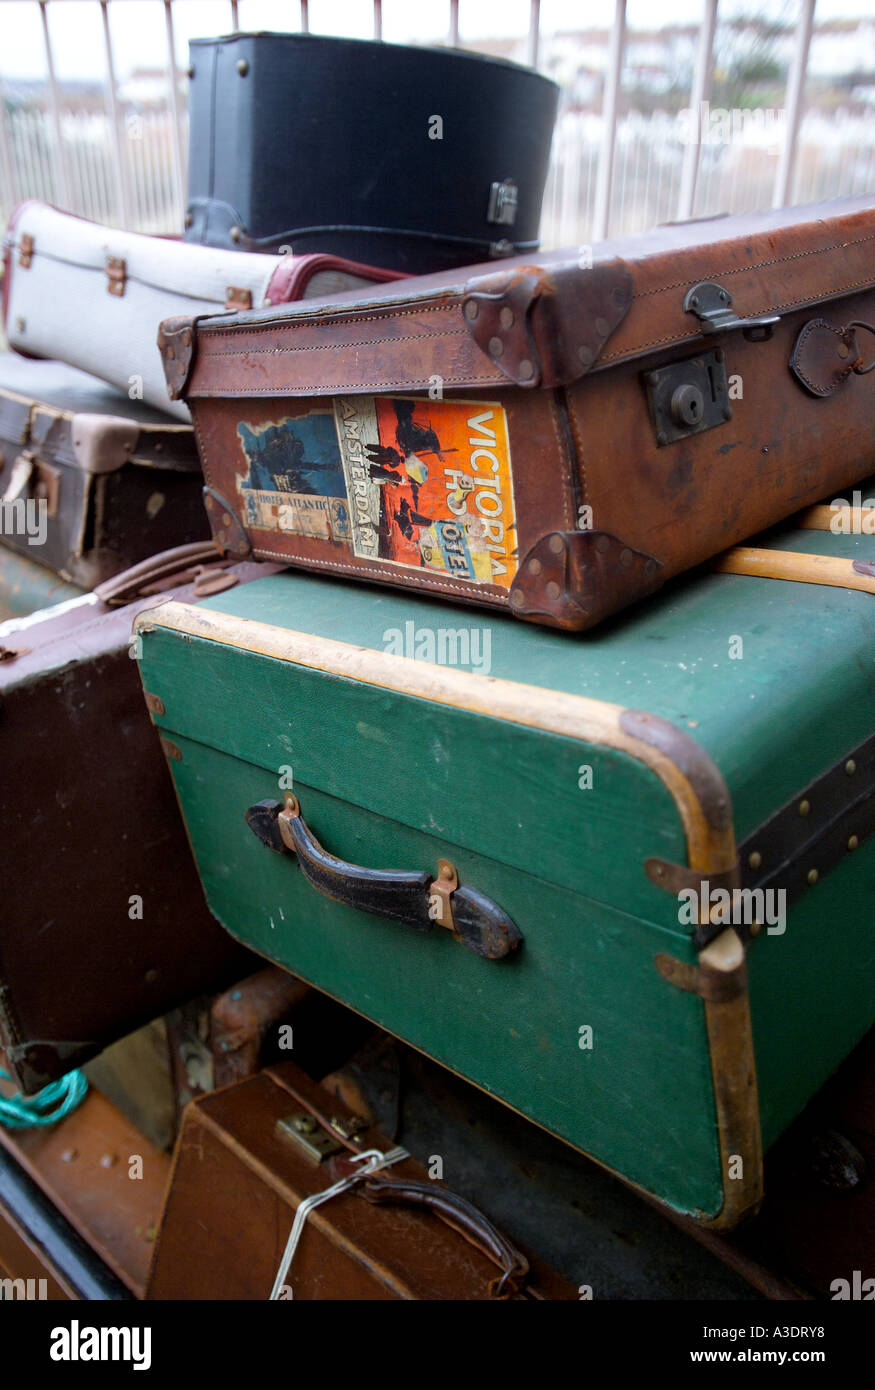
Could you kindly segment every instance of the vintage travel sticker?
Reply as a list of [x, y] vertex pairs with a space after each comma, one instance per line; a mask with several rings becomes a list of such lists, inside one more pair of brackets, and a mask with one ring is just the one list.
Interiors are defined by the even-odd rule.
[[282, 531], [345, 543], [357, 557], [438, 572], [448, 578], [509, 588], [517, 571], [516, 524], [506, 417], [501, 406], [490, 402], [424, 400], [404, 397], [349, 396], [337, 399], [333, 408], [259, 425], [240, 423], [236, 431], [250, 470], [240, 484], [244, 526]]
[[244, 422], [238, 425], [237, 434], [249, 467], [248, 475], [239, 484], [242, 503], [242, 522], [246, 528], [285, 531], [303, 535], [346, 541], [350, 540], [349, 515], [344, 474], [339, 452], [333, 412], [329, 410], [255, 426]]

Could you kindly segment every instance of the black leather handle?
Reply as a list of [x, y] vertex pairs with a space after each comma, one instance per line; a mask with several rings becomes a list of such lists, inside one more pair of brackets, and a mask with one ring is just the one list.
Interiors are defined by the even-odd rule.
[[386, 917], [426, 932], [446, 925], [463, 945], [476, 954], [494, 960], [506, 957], [520, 945], [523, 937], [514, 923], [494, 902], [474, 888], [458, 886], [454, 870], [447, 873], [447, 885], [426, 872], [373, 870], [330, 856], [306, 825], [296, 798], [288, 796], [285, 804], [271, 800], [262, 801], [246, 810], [246, 820], [255, 835], [273, 851], [294, 855], [307, 881], [321, 894], [364, 912]]

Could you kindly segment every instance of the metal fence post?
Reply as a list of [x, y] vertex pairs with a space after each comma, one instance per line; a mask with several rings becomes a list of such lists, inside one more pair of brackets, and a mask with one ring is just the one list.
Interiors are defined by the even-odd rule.
[[0, 178], [2, 182], [4, 210], [11, 210], [18, 200], [17, 187], [9, 126], [7, 118], [6, 105], [2, 82], [0, 82]]
[[108, 0], [100, 0], [100, 5], [104, 39], [107, 74], [107, 100], [116, 193], [117, 209], [124, 230], [131, 230], [130, 204], [126, 170], [120, 128], [116, 78], [108, 9]]
[[772, 203], [773, 207], [782, 207], [791, 201], [804, 90], [816, 0], [800, 0], [800, 11], [797, 23], [794, 50], [786, 92], [786, 138], [779, 156]]
[[701, 151], [701, 117], [703, 104], [709, 97], [713, 47], [716, 22], [718, 0], [704, 0], [704, 9], [698, 45], [690, 101], [696, 137], [685, 146], [677, 213], [678, 219], [689, 219], [693, 214]]
[[598, 240], [606, 238], [609, 222], [616, 135], [617, 111], [625, 33], [626, 0], [615, 0], [615, 14], [609, 47], [602, 111], [602, 139], [598, 171], [593, 224], [593, 239]]
[[531, 67], [536, 68], [538, 63], [540, 30], [540, 0], [530, 0], [530, 21], [528, 43], [528, 60]]
[[450, 0], [450, 15], [449, 38], [449, 45], [455, 48], [459, 47], [459, 0]]
[[185, 162], [182, 144], [182, 130], [175, 51], [175, 41], [172, 8], [172, 0], [164, 0], [168, 62], [168, 75], [173, 128], [171, 144], [174, 178], [177, 198], [178, 218], [186, 204], [185, 190]]
[[39, 0], [39, 6], [43, 32], [45, 53], [49, 83], [49, 105], [52, 134], [52, 160], [53, 180], [59, 202], [65, 210], [72, 211], [70, 204], [70, 190], [63, 150], [59, 97], [47, 13], [47, 0]]

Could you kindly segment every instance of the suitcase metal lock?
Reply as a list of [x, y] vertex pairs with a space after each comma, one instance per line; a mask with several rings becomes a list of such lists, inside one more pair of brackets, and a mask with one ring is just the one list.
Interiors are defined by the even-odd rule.
[[662, 447], [683, 438], [713, 428], [731, 418], [732, 410], [729, 402], [728, 385], [722, 348], [714, 350], [647, 372], [644, 377], [657, 446]]
[[[276, 1130], [279, 1135], [291, 1141], [298, 1150], [312, 1162], [317, 1164], [339, 1152], [345, 1147], [343, 1140], [349, 1140], [366, 1128], [365, 1122], [356, 1116], [345, 1119], [332, 1117], [330, 1121], [331, 1129], [322, 1124], [316, 1116], [307, 1111], [299, 1111], [277, 1121]], [[332, 1129], [336, 1129], [337, 1133], [331, 1133]]]

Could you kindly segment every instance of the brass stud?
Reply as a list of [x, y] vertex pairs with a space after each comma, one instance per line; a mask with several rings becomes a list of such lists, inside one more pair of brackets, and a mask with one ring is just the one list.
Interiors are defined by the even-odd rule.
[[539, 575], [542, 571], [542, 564], [537, 558], [533, 558], [529, 563], [529, 571], [534, 575]]
[[479, 315], [479, 304], [474, 300], [468, 300], [464, 306], [464, 313], [466, 318], [470, 321], [476, 320]]
[[524, 604], [524, 596], [520, 590], [514, 590], [511, 595], [511, 604], [516, 608], [518, 608]]
[[518, 375], [521, 381], [527, 381], [533, 378], [534, 374], [534, 367], [532, 363], [529, 359], [523, 359], [519, 362], [518, 369]]
[[249, 71], [249, 62], [245, 59], [239, 59], [236, 65], [236, 69], [238, 74], [245, 77]]
[[856, 771], [857, 764], [853, 759], [849, 759], [845, 764], [844, 770], [848, 776], [852, 776]]
[[610, 331], [610, 324], [602, 317], [597, 317], [594, 322], [594, 327], [596, 332], [601, 339], [607, 337]]
[[762, 864], [762, 854], [758, 851], [753, 851], [748, 858], [748, 863], [750, 868], [756, 870], [760, 868]]
[[502, 341], [498, 336], [494, 336], [489, 339], [488, 349], [491, 356], [498, 357], [502, 355], [504, 348]]
[[589, 346], [584, 344], [578, 348], [578, 356], [581, 363], [584, 367], [589, 367], [592, 363], [594, 359], [594, 354], [592, 350]]
[[799, 803], [798, 812], [800, 816], [804, 817], [808, 815], [811, 808], [809, 800], [804, 799]]
[[549, 598], [555, 600], [559, 598], [560, 594], [560, 586], [554, 581], [549, 581], [546, 586], [546, 593]]
[[509, 329], [514, 325], [514, 315], [512, 310], [507, 305], [500, 309], [499, 320], [502, 328]]
[[856, 850], [859, 844], [859, 839], [857, 835], [851, 835], [847, 843], [847, 848], [850, 852]]
[[819, 873], [817, 869], [810, 869], [806, 877], [808, 884], [812, 886], [819, 880]]
[[549, 539], [548, 546], [551, 552], [558, 555], [564, 551], [564, 542], [562, 538], [558, 533], [554, 533]]
[[229, 235], [231, 240], [236, 243], [240, 241], [242, 234], [241, 228], [235, 225], [230, 228]]

